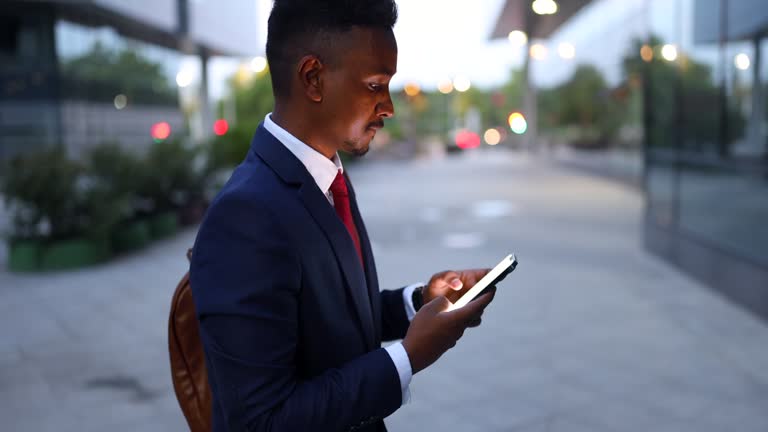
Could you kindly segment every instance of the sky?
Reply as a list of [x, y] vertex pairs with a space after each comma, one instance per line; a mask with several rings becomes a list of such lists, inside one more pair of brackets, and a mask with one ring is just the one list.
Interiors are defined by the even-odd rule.
[[[487, 87], [499, 84], [506, 81], [514, 64], [521, 64], [521, 53], [510, 45], [507, 40], [487, 41], [503, 5], [504, 0], [398, 0], [399, 18], [394, 30], [398, 43], [398, 72], [392, 80], [392, 88], [400, 88], [407, 82], [416, 82], [425, 89], [436, 88], [438, 80], [466, 76], [476, 85]], [[237, 60], [221, 59], [211, 66], [211, 93], [215, 99], [226, 91], [222, 84], [216, 82], [229, 75], [237, 66]], [[264, 47], [266, 40], [266, 25], [272, 0], [257, 0], [257, 28], [261, 29], [259, 46]]]
[[[522, 68], [524, 50], [513, 46], [505, 39], [489, 40], [489, 36], [504, 5], [505, 0], [398, 0], [399, 18], [394, 30], [399, 46], [398, 71], [392, 82], [392, 88], [398, 89], [408, 82], [415, 82], [425, 89], [435, 89], [439, 80], [461, 76], [468, 78], [475, 87], [488, 88], [500, 85], [507, 81], [513, 68]], [[593, 63], [603, 70], [609, 82], [618, 83], [621, 79], [620, 59], [629, 46], [632, 36], [648, 31], [648, 22], [661, 23], [668, 21], [671, 34], [675, 1], [681, 1], [683, 13], [691, 8], [691, 0], [595, 0], [562, 26], [546, 44], [550, 52], [546, 59], [533, 62], [532, 71], [535, 83], [543, 87], [553, 86], [567, 79], [579, 63]], [[236, 68], [238, 63], [250, 59], [219, 59], [211, 63], [211, 94], [215, 100], [226, 93], [225, 80]], [[255, 0], [257, 5], [257, 27], [260, 32], [260, 51], [253, 55], [264, 55], [267, 21], [273, 0]], [[557, 45], [562, 42], [572, 43], [576, 49], [576, 57], [572, 60], [563, 60], [557, 56]]]

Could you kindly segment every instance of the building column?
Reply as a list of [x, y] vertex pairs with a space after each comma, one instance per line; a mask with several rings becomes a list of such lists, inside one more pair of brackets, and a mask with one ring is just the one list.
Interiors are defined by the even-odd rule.
[[199, 104], [199, 112], [202, 135], [198, 139], [203, 140], [208, 138], [212, 135], [213, 119], [209, 95], [209, 85], [208, 68], [209, 54], [205, 48], [201, 48], [199, 54], [201, 69], [201, 76], [198, 96]]
[[761, 77], [761, 58], [760, 45], [761, 37], [759, 36], [753, 40], [754, 50], [754, 58], [752, 62], [752, 80], [751, 111], [748, 126], [748, 135], [749, 147], [752, 148], [757, 155], [768, 153], [768, 142], [766, 142], [766, 135], [764, 129], [766, 119], [765, 110], [765, 94]]
[[537, 151], [537, 114], [538, 109], [536, 88], [531, 75], [530, 38], [525, 47], [525, 56], [523, 68], [524, 93], [523, 94], [523, 114], [527, 123], [527, 129], [523, 136], [523, 148], [530, 151]]

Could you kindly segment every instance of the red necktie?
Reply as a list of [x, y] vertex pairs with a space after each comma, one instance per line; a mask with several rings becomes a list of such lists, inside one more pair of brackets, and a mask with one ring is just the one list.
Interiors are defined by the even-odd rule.
[[340, 169], [330, 188], [333, 198], [335, 211], [346, 227], [354, 243], [360, 259], [363, 264], [363, 259], [358, 232], [355, 225], [352, 217], [348, 190], [346, 181]]

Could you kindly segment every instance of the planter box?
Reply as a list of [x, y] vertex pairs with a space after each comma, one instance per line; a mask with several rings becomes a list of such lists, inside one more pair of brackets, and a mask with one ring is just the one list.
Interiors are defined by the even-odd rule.
[[115, 228], [112, 235], [112, 245], [115, 252], [118, 253], [137, 250], [145, 247], [150, 243], [151, 239], [150, 227], [147, 221], [136, 221], [127, 224], [121, 225]]
[[57, 241], [46, 246], [41, 255], [41, 269], [45, 271], [72, 269], [84, 267], [96, 264], [105, 260], [109, 257], [109, 249], [106, 242], [90, 240], [85, 238], [76, 238], [69, 240]]
[[161, 238], [169, 236], [177, 232], [178, 228], [178, 222], [177, 215], [173, 212], [166, 212], [151, 217], [148, 222], [152, 238]]
[[41, 256], [43, 249], [43, 244], [41, 241], [29, 240], [23, 241], [10, 241], [9, 246], [8, 267], [10, 271], [18, 272], [33, 271], [39, 270]]

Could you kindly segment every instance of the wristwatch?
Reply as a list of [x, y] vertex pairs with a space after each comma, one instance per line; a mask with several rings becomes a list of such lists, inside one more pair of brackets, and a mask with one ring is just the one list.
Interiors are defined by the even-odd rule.
[[413, 290], [412, 297], [412, 303], [415, 311], [418, 312], [423, 305], [424, 300], [423, 297], [423, 292], [422, 292], [425, 287], [424, 285], [421, 286]]

